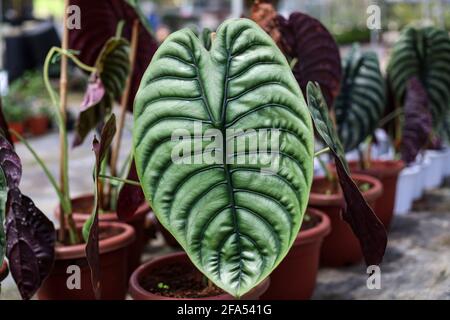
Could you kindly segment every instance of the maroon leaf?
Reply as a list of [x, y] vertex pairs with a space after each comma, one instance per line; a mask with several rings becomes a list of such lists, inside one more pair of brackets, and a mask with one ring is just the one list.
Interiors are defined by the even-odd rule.
[[320, 21], [308, 15], [299, 12], [295, 12], [290, 15], [289, 20], [281, 16], [278, 17], [279, 25], [282, 37], [282, 47], [288, 56], [297, 60], [292, 70], [305, 96], [307, 83], [311, 81], [319, 83], [329, 107], [332, 107], [335, 99], [339, 93], [342, 71], [341, 61], [339, 49], [334, 39], [327, 29], [322, 25]]
[[102, 162], [105, 158], [112, 142], [116, 131], [116, 123], [114, 114], [112, 114], [102, 129], [100, 143], [94, 136], [93, 149], [96, 159], [94, 173], [95, 193], [94, 206], [93, 211], [89, 219], [83, 227], [83, 234], [86, 240], [87, 237], [86, 254], [87, 259], [91, 272], [91, 281], [96, 299], [101, 299], [100, 267], [99, 242], [99, 234], [98, 215], [101, 193], [99, 189], [100, 187], [98, 181]]
[[330, 118], [327, 106], [319, 86], [309, 82], [307, 86], [307, 96], [308, 106], [313, 120], [314, 126], [317, 132], [333, 154], [340, 185], [344, 195], [346, 207], [344, 211], [343, 218], [350, 226], [358, 239], [367, 265], [380, 264], [383, 258], [387, 243], [387, 235], [384, 226], [375, 214], [362, 195], [359, 189], [350, 176], [344, 152], [336, 131]]
[[30, 299], [35, 293], [50, 272], [52, 268], [54, 260], [54, 250], [56, 238], [55, 230], [52, 223], [34, 204], [29, 197], [22, 195], [18, 188], [14, 188], [9, 191], [8, 197], [9, 207], [9, 213], [6, 220], [7, 250], [7, 255], [9, 262], [9, 268], [23, 299]]
[[119, 0], [70, 0], [70, 4], [79, 6], [82, 13], [81, 28], [70, 30], [69, 36], [70, 48], [80, 52], [79, 56], [82, 61], [89, 65], [94, 65], [98, 56], [107, 40], [114, 36], [119, 22], [124, 20], [125, 24], [123, 34], [126, 39], [131, 40], [132, 27], [135, 20], [140, 20], [139, 31], [139, 37], [135, 69], [133, 71], [132, 84], [128, 104], [128, 110], [132, 110], [134, 98], [138, 89], [141, 79], [151, 59], [157, 48], [157, 43], [151, 34], [145, 20], [135, 4], [131, 1]]
[[79, 117], [76, 124], [75, 136], [73, 144], [73, 147], [80, 145], [84, 140], [87, 135], [98, 123], [98, 119], [103, 119], [106, 114], [106, 110], [101, 103], [105, 95], [105, 89], [101, 80], [98, 74], [92, 74], [83, 101], [81, 105], [81, 109]]
[[14, 145], [10, 134], [8, 125], [3, 113], [3, 109], [1, 97], [0, 95], [0, 134], [6, 138], [8, 142], [12, 145]]
[[[117, 214], [120, 220], [125, 221], [129, 220], [134, 214], [137, 210], [145, 201], [145, 197], [143, 191], [141, 187], [129, 184], [125, 184], [122, 188], [120, 192], [118, 197], [117, 208]], [[136, 170], [134, 159], [133, 159], [128, 175], [127, 180], [135, 181], [139, 182], [139, 179]]]
[[402, 160], [408, 164], [415, 161], [417, 155], [420, 151], [426, 145], [429, 140], [432, 129], [432, 116], [429, 107], [427, 94], [425, 89], [417, 77], [413, 77], [408, 81], [404, 107], [404, 122], [401, 149]]
[[351, 179], [340, 158], [337, 154], [333, 153], [340, 185], [342, 189], [345, 200], [346, 207], [343, 213], [343, 219], [349, 224], [360, 243], [364, 258], [367, 265], [379, 265], [382, 261], [387, 244], [387, 235], [384, 226], [367, 203], [355, 182]]
[[22, 167], [20, 159], [16, 153], [12, 144], [8, 141], [6, 137], [0, 135], [0, 166], [4, 173], [8, 184], [8, 188], [12, 189], [18, 187], [21, 179], [22, 173]]

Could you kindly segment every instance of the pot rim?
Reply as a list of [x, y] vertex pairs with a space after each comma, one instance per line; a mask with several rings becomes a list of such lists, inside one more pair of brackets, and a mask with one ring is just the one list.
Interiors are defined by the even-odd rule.
[[[382, 183], [377, 179], [373, 177], [369, 176], [365, 174], [352, 174], [351, 177], [354, 181], [359, 182], [368, 183], [373, 186], [368, 190], [361, 193], [366, 201], [374, 201], [382, 195], [383, 189]], [[316, 193], [311, 191], [309, 197], [309, 201], [308, 205], [317, 206], [326, 206], [330, 205], [343, 207], [345, 203], [344, 197], [342, 193], [332, 194], [328, 195], [326, 194]], [[316, 176], [313, 180], [323, 180], [328, 179], [324, 176]]]
[[320, 217], [321, 219], [320, 223], [312, 228], [303, 231], [301, 230], [297, 236], [296, 241], [295, 239], [294, 245], [299, 245], [308, 243], [315, 242], [322, 239], [328, 235], [331, 231], [331, 223], [329, 218], [326, 214], [321, 211], [317, 209], [308, 207], [306, 213], [315, 215]]
[[[99, 221], [99, 228], [115, 228], [120, 230], [121, 232], [118, 234], [99, 241], [99, 246], [100, 254], [104, 254], [118, 249], [125, 248], [135, 240], [135, 232], [132, 226], [121, 222]], [[76, 244], [78, 245], [62, 246], [60, 245], [55, 247], [55, 259], [62, 260], [84, 258], [86, 257], [85, 249], [87, 244]]]
[[[395, 176], [398, 175], [405, 166], [405, 162], [402, 160], [386, 160], [374, 159], [370, 161], [371, 167], [364, 170], [358, 168], [351, 171], [357, 174], [367, 174], [371, 175], [376, 174], [382, 178]], [[358, 164], [359, 161], [353, 160], [348, 162], [351, 169], [352, 164]], [[377, 165], [381, 165], [383, 167], [377, 167]], [[373, 164], [376, 167], [372, 167]]]
[[2, 282], [9, 274], [9, 270], [7, 261], [4, 258], [3, 263], [0, 268], [0, 282]]
[[[209, 297], [197, 298], [179, 298], [167, 297], [152, 293], [146, 290], [141, 286], [140, 281], [143, 275], [147, 274], [147, 270], [154, 264], [166, 260], [175, 260], [184, 257], [190, 262], [188, 255], [183, 251], [177, 252], [168, 254], [153, 258], [138, 267], [132, 274], [129, 281], [129, 292], [133, 299], [137, 300], [146, 297], [151, 298], [148, 300], [230, 300], [235, 298], [227, 293], [219, 295]], [[268, 288], [270, 284], [270, 279], [271, 278], [267, 277], [250, 291], [244, 295], [244, 297], [250, 295], [254, 292], [259, 292], [264, 293]]]
[[[133, 219], [145, 215], [146, 215], [152, 211], [151, 207], [150, 207], [146, 201], [141, 205], [139, 206], [134, 215], [124, 222], [129, 222], [135, 220]], [[99, 215], [99, 219], [101, 216], [101, 221], [122, 222], [118, 217], [116, 212], [104, 212]], [[94, 195], [89, 193], [85, 193], [75, 197], [70, 198], [71, 202], [85, 200], [89, 199], [94, 197]], [[85, 221], [91, 213], [73, 212], [72, 214], [75, 220], [81, 221]], [[59, 218], [60, 212], [60, 207], [61, 206], [57, 205], [54, 210], [54, 214], [56, 218]]]

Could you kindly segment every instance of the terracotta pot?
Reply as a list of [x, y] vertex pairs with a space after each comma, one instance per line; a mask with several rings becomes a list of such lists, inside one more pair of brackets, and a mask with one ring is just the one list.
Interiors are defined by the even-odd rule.
[[26, 128], [33, 136], [37, 136], [45, 134], [48, 130], [49, 124], [49, 120], [47, 116], [36, 116], [29, 118], [26, 122]]
[[383, 187], [383, 195], [377, 200], [373, 209], [387, 230], [389, 228], [393, 215], [396, 196], [396, 189], [398, 177], [405, 166], [404, 162], [400, 160], [371, 160], [369, 168], [364, 170], [360, 169], [358, 160], [349, 162], [350, 169], [352, 173], [367, 175], [374, 177], [382, 183]]
[[[38, 298], [42, 300], [91, 300], [95, 298], [91, 283], [91, 275], [86, 258], [85, 249], [85, 244], [69, 246], [57, 246], [55, 250], [55, 264], [49, 276], [43, 283], [38, 292]], [[124, 300], [127, 290], [127, 248], [134, 239], [134, 231], [132, 227], [123, 223], [102, 221], [100, 224], [100, 239], [99, 244], [102, 294], [101, 298], [105, 300]], [[80, 289], [69, 289], [67, 285], [70, 281], [69, 277], [76, 274], [71, 271], [70, 266], [78, 266], [80, 269]]]
[[271, 283], [268, 289], [261, 298], [261, 300], [301, 300], [310, 299], [315, 289], [320, 257], [320, 252], [323, 240], [330, 232], [331, 228], [330, 220], [327, 215], [315, 209], [308, 208], [307, 215], [318, 217], [320, 221], [317, 225], [310, 229], [300, 231], [293, 245], [288, 254], [276, 269], [270, 274]]
[[[154, 294], [149, 292], [141, 286], [141, 280], [155, 269], [164, 269], [164, 266], [176, 264], [184, 264], [192, 266], [192, 263], [185, 252], [178, 252], [156, 258], [140, 266], [131, 276], [129, 286], [129, 291], [133, 299], [138, 300], [236, 300], [232, 296], [226, 293], [220, 295], [202, 298], [191, 299], [185, 298], [175, 298]], [[266, 291], [270, 283], [270, 279], [269, 277], [241, 298], [241, 300], [258, 300], [261, 295]]]
[[[10, 122], [9, 124], [8, 122], [9, 129], [11, 129], [15, 131], [21, 135], [22, 137], [24, 134], [25, 130], [24, 123], [20, 122]], [[19, 139], [15, 137], [17, 136], [11, 135], [13, 142], [19, 142]]]
[[[359, 242], [349, 226], [342, 218], [342, 211], [344, 207], [344, 198], [341, 192], [332, 194], [325, 194], [322, 192], [330, 187], [330, 182], [324, 177], [314, 177], [313, 183], [309, 200], [309, 206], [316, 208], [327, 214], [331, 222], [331, 231], [329, 235], [325, 237], [321, 252], [321, 265], [335, 267], [350, 265], [360, 262], [363, 257]], [[354, 174], [352, 177], [357, 184], [368, 183], [371, 187], [369, 190], [362, 193], [369, 205], [373, 208], [376, 201], [382, 194], [382, 185], [380, 181], [370, 176]]]
[[9, 272], [8, 265], [6, 261], [4, 259], [2, 266], [0, 268], [0, 283], [8, 276]]
[[[135, 240], [130, 245], [128, 252], [128, 275], [131, 276], [131, 274], [141, 263], [141, 256], [148, 240], [148, 238], [145, 233], [146, 221], [146, 217], [151, 210], [147, 204], [143, 204], [136, 212], [134, 216], [128, 221], [126, 223], [132, 226], [135, 232]], [[83, 223], [90, 217], [93, 200], [93, 195], [83, 195], [72, 199], [73, 216], [75, 223]], [[109, 212], [111, 213], [104, 212], [99, 215], [100, 221], [119, 222], [116, 212]], [[59, 220], [59, 206], [55, 210], [55, 215]]]

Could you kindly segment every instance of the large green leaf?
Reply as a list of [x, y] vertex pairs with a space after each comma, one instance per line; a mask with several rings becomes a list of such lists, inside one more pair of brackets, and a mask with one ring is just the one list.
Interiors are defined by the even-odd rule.
[[402, 33], [400, 38], [394, 47], [387, 71], [391, 87], [395, 94], [397, 101], [403, 104], [408, 80], [414, 76], [417, 76], [426, 90], [429, 97], [434, 127], [439, 130], [442, 125], [442, 119], [450, 103], [450, 38], [447, 32], [433, 27], [418, 28], [412, 27], [408, 27]]
[[372, 52], [361, 52], [359, 46], [355, 46], [343, 62], [343, 74], [340, 93], [335, 103], [336, 120], [338, 129], [338, 133], [345, 150], [349, 151], [355, 148], [369, 136], [376, 129], [380, 119], [383, 114], [386, 102], [384, 77], [381, 73], [378, 59], [376, 53]]
[[[191, 30], [185, 29], [172, 34], [158, 50], [145, 74], [135, 102], [134, 148], [137, 171], [145, 194], [160, 221], [175, 237], [198, 268], [217, 285], [237, 297], [241, 296], [266, 278], [285, 256], [297, 235], [307, 204], [313, 172], [313, 133], [312, 124], [304, 98], [284, 56], [266, 33], [249, 19], [228, 20], [220, 26], [208, 52]], [[268, 158], [248, 144], [241, 153], [234, 153], [224, 135], [227, 129], [242, 129], [240, 137], [255, 138], [255, 132], [264, 135], [264, 129], [279, 128], [279, 151], [272, 153], [272, 161], [279, 161], [279, 168], [266, 173], [262, 162]], [[200, 146], [190, 154], [209, 156], [212, 144], [220, 148], [215, 150], [218, 161], [207, 163], [201, 161], [197, 164], [180, 164], [172, 161], [171, 152], [180, 145], [179, 139], [171, 139], [172, 133], [181, 127], [189, 137], [181, 141], [184, 147], [191, 145], [192, 139]], [[245, 154], [249, 155], [244, 164], [235, 164], [236, 156]], [[217, 129], [221, 136], [216, 136], [215, 143], [210, 143], [211, 129]], [[202, 124], [201, 132], [194, 130], [195, 124]], [[271, 138], [276, 135], [273, 130], [268, 134]], [[201, 133], [207, 136], [199, 143]], [[249, 160], [258, 160], [252, 165]]]

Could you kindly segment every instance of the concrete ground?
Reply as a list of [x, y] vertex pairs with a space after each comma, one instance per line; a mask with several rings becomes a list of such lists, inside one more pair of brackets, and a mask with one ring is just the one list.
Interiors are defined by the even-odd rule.
[[[381, 268], [381, 290], [369, 290], [366, 285], [367, 276], [365, 267], [361, 264], [353, 267], [336, 269], [320, 269], [314, 299], [450, 299], [450, 183], [446, 183], [442, 188], [428, 192], [422, 200], [416, 203], [412, 212], [404, 216], [396, 216], [389, 234], [389, 242], [385, 258]], [[51, 186], [35, 161], [23, 145], [17, 144], [17, 152], [22, 158], [24, 173], [21, 185], [23, 192], [32, 198], [41, 210], [54, 220], [53, 210], [57, 203], [55, 194]], [[92, 136], [86, 140], [84, 145], [70, 152], [70, 173], [71, 191], [74, 196], [85, 193], [91, 193], [93, 189], [91, 176], [94, 158], [90, 145]], [[42, 137], [31, 139], [30, 144], [38, 150], [47, 165], [55, 175], [58, 171], [58, 137], [55, 132]], [[2, 284], [1, 299], [20, 299], [10, 275]], [[169, 251], [160, 237], [148, 246], [145, 259]], [[129, 131], [125, 131], [122, 159], [131, 147], [131, 139]]]

